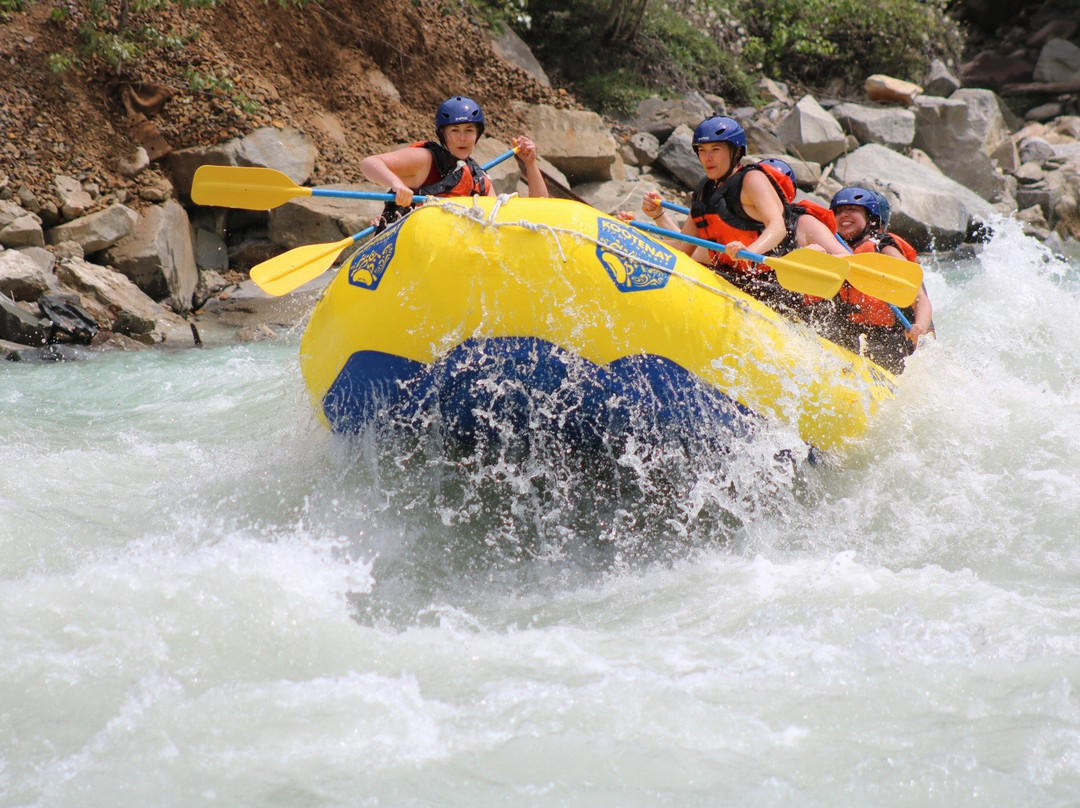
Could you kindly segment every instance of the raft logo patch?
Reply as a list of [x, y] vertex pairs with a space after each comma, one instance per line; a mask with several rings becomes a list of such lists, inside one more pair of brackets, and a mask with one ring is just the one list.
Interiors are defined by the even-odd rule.
[[348, 281], [352, 285], [371, 290], [376, 289], [394, 255], [397, 236], [400, 228], [390, 227], [361, 247], [348, 261]]
[[673, 252], [648, 238], [632, 227], [621, 222], [598, 217], [598, 236], [597, 257], [620, 291], [627, 292], [661, 288], [665, 286], [669, 277], [669, 270], [673, 268], [677, 259]]

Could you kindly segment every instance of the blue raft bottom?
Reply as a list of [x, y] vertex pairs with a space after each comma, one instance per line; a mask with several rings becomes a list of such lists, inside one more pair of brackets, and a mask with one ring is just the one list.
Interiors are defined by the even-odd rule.
[[446, 435], [465, 444], [507, 436], [517, 439], [536, 430], [554, 430], [559, 440], [577, 446], [605, 444], [611, 437], [639, 433], [693, 440], [703, 438], [725, 442], [751, 431], [755, 418], [746, 407], [705, 384], [671, 360], [656, 355], [634, 355], [602, 367], [539, 338], [517, 337], [466, 341], [432, 364], [427, 364], [372, 350], [353, 353], [323, 399], [323, 408], [333, 432], [358, 433], [372, 425], [417, 426], [438, 423]]

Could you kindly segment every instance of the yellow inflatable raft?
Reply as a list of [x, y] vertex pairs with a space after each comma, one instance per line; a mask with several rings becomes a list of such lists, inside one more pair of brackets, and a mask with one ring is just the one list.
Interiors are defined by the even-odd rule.
[[691, 258], [586, 205], [561, 199], [488, 198], [443, 200], [422, 207], [365, 244], [349, 258], [313, 312], [301, 344], [301, 367], [315, 407], [332, 430], [351, 433], [391, 419], [441, 417], [464, 440], [491, 423], [486, 414], [518, 409], [517, 429], [555, 427], [573, 437], [629, 429], [650, 421], [676, 423], [695, 431], [727, 428], [763, 417], [793, 426], [807, 444], [832, 451], [865, 430], [880, 401], [894, 394], [895, 378], [875, 364], [829, 342], [736, 289]]

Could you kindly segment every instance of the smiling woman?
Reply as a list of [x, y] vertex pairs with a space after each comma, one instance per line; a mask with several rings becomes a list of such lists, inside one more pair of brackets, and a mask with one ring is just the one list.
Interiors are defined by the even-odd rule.
[[[454, 96], [443, 102], [435, 112], [435, 130], [439, 141], [421, 141], [401, 149], [370, 156], [362, 161], [361, 170], [370, 181], [387, 185], [396, 199], [386, 205], [380, 224], [384, 226], [400, 218], [413, 204], [414, 191], [424, 195], [447, 197], [480, 195], [489, 196], [495, 194], [491, 180], [471, 156], [477, 142], [485, 131], [485, 117], [477, 102], [463, 96]], [[531, 139], [522, 135], [511, 140], [518, 157], [525, 166], [530, 196], [544, 197], [548, 196], [545, 182], [536, 161], [536, 147]]]

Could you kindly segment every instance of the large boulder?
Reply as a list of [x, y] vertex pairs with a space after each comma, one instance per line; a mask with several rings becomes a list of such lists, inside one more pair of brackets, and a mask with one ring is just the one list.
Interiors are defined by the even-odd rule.
[[489, 35], [493, 50], [503, 60], [515, 65], [531, 76], [541, 85], [545, 87], [551, 87], [550, 80], [540, 63], [523, 40], [507, 25], [500, 25], [497, 31], [493, 30]]
[[23, 345], [44, 345], [47, 341], [49, 335], [50, 325], [49, 321], [35, 315], [5, 295], [0, 294], [0, 340], [6, 341]]
[[12, 200], [0, 200], [0, 247], [44, 247], [44, 242], [41, 218]]
[[600, 116], [595, 112], [580, 110], [563, 110], [547, 105], [517, 102], [516, 106], [526, 120], [526, 128], [536, 143], [539, 151], [573, 183], [622, 179], [619, 175], [622, 166], [616, 141]]
[[1033, 74], [1036, 81], [1051, 83], [1067, 82], [1080, 78], [1080, 47], [1064, 39], [1050, 39], [1041, 49]]
[[[323, 242], [333, 242], [366, 229], [384, 207], [383, 202], [319, 196], [315, 197], [297, 197], [269, 212], [269, 237], [274, 244], [285, 249], [289, 249], [308, 244]], [[333, 185], [323, 187], [336, 189], [370, 191], [374, 189], [369, 185]]]
[[52, 276], [33, 258], [17, 250], [5, 250], [0, 253], [0, 291], [15, 300], [36, 301], [40, 295], [48, 291], [52, 284]]
[[717, 113], [699, 92], [691, 92], [682, 98], [674, 99], [663, 99], [657, 96], [651, 96], [640, 101], [635, 113], [625, 122], [633, 129], [651, 134], [659, 141], [667, 139], [674, 130], [681, 125], [686, 125], [692, 129], [705, 119]]
[[174, 150], [168, 155], [167, 162], [172, 173], [176, 192], [183, 197], [189, 197], [193, 176], [198, 167], [205, 164], [235, 166], [269, 167], [283, 172], [296, 184], [303, 185], [310, 179], [318, 153], [316, 147], [306, 135], [291, 126], [283, 128], [263, 127], [241, 138], [235, 138], [224, 143], [211, 146]]
[[54, 245], [67, 241], [72, 241], [81, 245], [85, 255], [108, 248], [132, 232], [138, 220], [138, 213], [123, 204], [114, 204], [105, 209], [79, 218], [50, 229], [47, 234], [48, 243]]
[[893, 107], [870, 106], [852, 103], [842, 103], [832, 108], [831, 113], [846, 131], [852, 134], [861, 144], [878, 143], [899, 151], [911, 145], [915, 134], [915, 113], [908, 109]]
[[878, 144], [867, 144], [835, 162], [833, 176], [844, 185], [856, 185], [884, 193], [892, 208], [892, 229], [920, 250], [956, 248], [995, 215], [990, 204], [974, 192], [936, 170]]
[[133, 232], [105, 252], [105, 260], [130, 279], [151, 298], [158, 301], [167, 300], [176, 312], [185, 313], [189, 311], [198, 276], [194, 255], [193, 238], [187, 214], [182, 206], [171, 200], [161, 205], [150, 206], [144, 213]]
[[126, 333], [144, 342], [155, 343], [168, 339], [181, 342], [190, 337], [190, 327], [186, 322], [151, 299], [124, 275], [110, 268], [90, 263], [81, 258], [64, 258], [57, 266], [56, 275], [66, 286], [79, 294], [79, 304], [104, 329]]
[[590, 205], [608, 214], [614, 214], [623, 209], [634, 213], [635, 217], [643, 221], [650, 221], [641, 210], [642, 199], [645, 193], [651, 190], [661, 191], [658, 185], [647, 180], [639, 181], [612, 181], [600, 183], [590, 183], [574, 186], [573, 191]]
[[799, 155], [804, 159], [824, 164], [830, 162], [844, 152], [846, 147], [846, 136], [839, 122], [811, 96], [807, 95], [800, 99], [788, 114], [776, 125], [775, 134], [784, 143], [785, 151]]
[[681, 125], [673, 131], [662, 146], [656, 162], [670, 174], [689, 188], [695, 188], [700, 181], [706, 176], [692, 145], [693, 139], [693, 132], [687, 125]]
[[1008, 192], [1009, 184], [989, 156], [1009, 134], [996, 94], [987, 90], [961, 89], [947, 99], [928, 96], [917, 97], [915, 104], [916, 128], [913, 146], [927, 153], [943, 172], [989, 201]]

